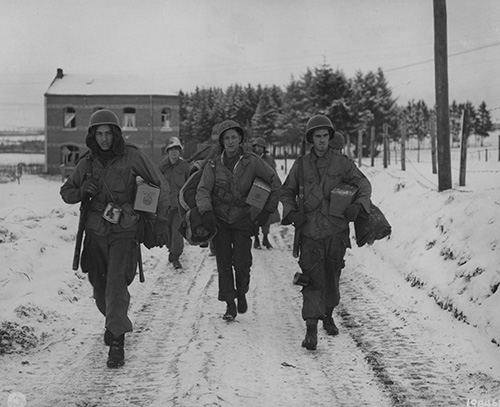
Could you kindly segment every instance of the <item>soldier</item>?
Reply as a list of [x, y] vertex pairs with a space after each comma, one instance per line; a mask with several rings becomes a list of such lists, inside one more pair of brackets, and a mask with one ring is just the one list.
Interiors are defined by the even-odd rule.
[[[259, 237], [259, 229], [262, 229], [263, 237], [262, 244], [268, 249], [272, 249], [272, 246], [268, 239], [268, 235], [270, 230], [270, 226], [272, 223], [276, 223], [280, 221], [280, 216], [278, 210], [275, 210], [266, 223], [260, 227], [257, 228], [254, 238], [254, 249], [260, 249], [261, 247]], [[266, 148], [267, 147], [265, 141], [262, 137], [258, 137], [253, 140], [252, 146], [253, 152], [260, 157], [270, 166], [276, 171], [276, 163], [273, 157], [269, 153]]]
[[60, 194], [66, 203], [88, 202], [85, 229], [85, 237], [81, 261], [81, 270], [88, 274], [97, 308], [105, 317], [104, 343], [109, 347], [107, 367], [114, 368], [124, 365], [124, 337], [126, 332], [131, 332], [133, 327], [128, 315], [130, 299], [128, 288], [135, 276], [140, 247], [136, 238], [140, 228], [140, 216], [132, 209], [137, 186], [136, 177], [140, 177], [147, 182], [161, 187], [167, 194], [161, 193], [157, 214], [166, 215], [168, 207], [168, 188], [156, 166], [136, 147], [125, 144], [118, 118], [112, 111], [103, 109], [94, 113], [90, 118], [86, 140], [89, 151], [78, 163], [75, 170], [61, 187]]
[[[265, 224], [270, 215], [277, 207], [279, 190], [281, 183], [275, 171], [252, 152], [243, 152], [244, 131], [238, 123], [232, 120], [225, 120], [217, 127], [218, 141], [223, 151], [205, 165], [202, 176], [197, 189], [196, 202], [202, 217], [205, 228], [212, 231], [217, 229], [217, 233], [213, 239], [218, 273], [218, 300], [226, 302], [227, 307], [222, 319], [232, 322], [238, 313], [245, 313], [248, 307], [246, 297], [249, 285], [252, 260], [251, 249], [251, 238], [256, 226]], [[262, 211], [252, 221], [250, 206], [245, 202], [256, 176], [270, 185], [271, 192]], [[237, 299], [237, 307], [234, 300]]]
[[[299, 264], [303, 274], [304, 286], [302, 290], [303, 299], [302, 316], [306, 323], [306, 336], [301, 345], [309, 350], [315, 350], [317, 345], [317, 324], [320, 318], [323, 322], [323, 327], [329, 335], [338, 335], [338, 329], [331, 314], [340, 301], [339, 281], [344, 262], [345, 248], [350, 248], [349, 233], [349, 222], [354, 222], [360, 211], [369, 211], [370, 206], [371, 186], [369, 181], [349, 158], [341, 154], [339, 148], [333, 148], [328, 144], [331, 140], [341, 144], [341, 140], [334, 140], [335, 129], [327, 116], [315, 115], [307, 122], [305, 139], [312, 145], [311, 151], [295, 161], [281, 189], [281, 201], [283, 205], [283, 224], [294, 224], [295, 228], [299, 228], [301, 233], [301, 242]], [[349, 184], [358, 188], [354, 199], [340, 215], [330, 212], [330, 190], [342, 183]], [[303, 212], [298, 209], [299, 184], [303, 184]]]
[[169, 255], [168, 259], [175, 269], [183, 269], [178, 257], [183, 253], [184, 244], [183, 235], [179, 232], [179, 228], [181, 221], [181, 217], [179, 213], [178, 200], [179, 191], [189, 177], [190, 169], [190, 164], [180, 156], [183, 148], [180, 140], [176, 137], [171, 137], [164, 150], [166, 154], [165, 158], [159, 163], [159, 169], [168, 181], [170, 189], [170, 197], [171, 207], [168, 214], [168, 235], [167, 246], [169, 250]]

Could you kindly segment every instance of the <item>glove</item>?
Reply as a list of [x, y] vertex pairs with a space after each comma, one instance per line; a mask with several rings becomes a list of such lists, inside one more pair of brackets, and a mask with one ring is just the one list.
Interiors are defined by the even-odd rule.
[[213, 211], [207, 211], [201, 215], [202, 221], [203, 226], [209, 231], [211, 232], [215, 231], [216, 227], [216, 219]]
[[82, 198], [90, 198], [94, 197], [97, 193], [99, 189], [97, 180], [93, 178], [88, 178], [90, 179], [85, 180], [80, 189]]
[[266, 210], [262, 210], [256, 217], [254, 221], [254, 224], [257, 226], [262, 226], [266, 224], [271, 214], [272, 213]]
[[354, 222], [357, 218], [361, 209], [361, 205], [356, 203], [352, 203], [354, 204], [351, 204], [346, 208], [344, 212], [344, 216], [348, 222]]
[[306, 217], [304, 213], [300, 211], [296, 210], [295, 211], [291, 211], [287, 216], [287, 221], [288, 219], [290, 223], [293, 223], [296, 228], [298, 228], [302, 226], [306, 221]]

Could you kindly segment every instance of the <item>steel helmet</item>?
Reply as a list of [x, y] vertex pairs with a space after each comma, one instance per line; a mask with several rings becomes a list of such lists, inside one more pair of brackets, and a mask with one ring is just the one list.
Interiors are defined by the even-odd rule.
[[306, 125], [306, 138], [307, 142], [312, 143], [312, 134], [314, 130], [321, 128], [328, 128], [330, 135], [330, 141], [333, 137], [335, 132], [334, 126], [328, 117], [324, 115], [315, 115], [309, 119]]
[[117, 127], [121, 132], [121, 126], [120, 128], [119, 120], [116, 114], [110, 110], [104, 109], [100, 109], [92, 114], [90, 118], [89, 123], [88, 130], [90, 131], [91, 128], [101, 125], [113, 125]]
[[341, 150], [344, 148], [345, 144], [345, 140], [343, 135], [340, 131], [336, 131], [334, 134], [334, 136], [330, 138], [330, 144], [333, 149]]
[[167, 152], [169, 149], [177, 147], [182, 151], [183, 147], [178, 137], [172, 136], [169, 140], [165, 147], [164, 151]]
[[232, 120], [225, 120], [217, 126], [217, 130], [219, 143], [223, 148], [224, 146], [222, 140], [222, 136], [224, 132], [230, 129], [235, 129], [240, 134], [241, 138], [240, 143], [243, 143], [244, 137], [244, 133], [243, 129], [236, 121]]
[[260, 146], [264, 148], [264, 150], [267, 146], [265, 141], [262, 137], [258, 137], [254, 139], [252, 143], [252, 146]]

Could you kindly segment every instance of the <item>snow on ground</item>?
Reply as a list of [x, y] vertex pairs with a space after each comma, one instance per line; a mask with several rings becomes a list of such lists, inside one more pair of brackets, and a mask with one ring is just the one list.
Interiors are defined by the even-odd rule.
[[239, 316], [235, 324], [227, 324], [220, 319], [225, 306], [216, 300], [215, 260], [203, 249], [187, 246], [183, 258], [185, 273], [178, 273], [167, 266], [166, 249], [143, 250], [146, 284], [132, 283], [132, 309], [135, 331], [127, 337], [125, 368], [113, 372], [105, 368], [106, 349], [102, 344], [102, 319], [94, 306], [86, 276], [71, 269], [79, 206], [65, 205], [59, 197], [60, 177], [23, 176], [20, 183], [0, 184], [0, 362], [0, 406], [15, 391], [26, 395], [28, 406], [207, 405], [466, 405], [467, 399], [496, 400], [500, 397], [500, 292], [500, 252], [498, 227], [500, 220], [500, 162], [469, 159], [466, 187], [457, 187], [458, 165], [453, 163], [453, 189], [437, 193], [437, 175], [432, 174], [429, 160], [418, 163], [411, 152], [404, 173], [394, 161], [384, 171], [378, 159], [375, 167], [361, 166], [373, 185], [373, 199], [393, 226], [392, 236], [369, 247], [354, 247], [346, 254], [346, 267], [342, 279], [342, 300], [336, 316], [342, 333], [334, 339], [321, 333], [317, 352], [308, 352], [299, 346], [305, 330], [300, 317], [301, 292], [290, 281], [298, 267], [290, 252], [293, 230], [273, 224], [271, 239], [276, 248], [271, 251], [255, 251], [248, 314]]

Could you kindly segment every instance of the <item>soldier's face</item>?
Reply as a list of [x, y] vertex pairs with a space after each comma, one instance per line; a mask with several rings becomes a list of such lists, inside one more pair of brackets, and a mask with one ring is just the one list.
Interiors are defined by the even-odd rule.
[[317, 129], [313, 131], [312, 139], [314, 148], [316, 152], [320, 154], [320, 155], [326, 152], [328, 148], [330, 135], [328, 130], [326, 129]]
[[264, 152], [264, 148], [262, 146], [258, 145], [254, 145], [253, 148], [254, 152], [258, 155], [260, 155]]
[[96, 141], [98, 145], [103, 151], [107, 151], [108, 150], [112, 147], [113, 137], [113, 133], [110, 125], [101, 125], [97, 127], [95, 135]]
[[230, 129], [226, 131], [225, 131], [222, 137], [222, 140], [226, 153], [230, 155], [234, 153], [238, 150], [241, 141], [241, 137], [238, 131], [234, 129]]
[[179, 159], [180, 155], [180, 148], [176, 147], [175, 147], [168, 149], [168, 155], [170, 159], [172, 162], [176, 162]]

